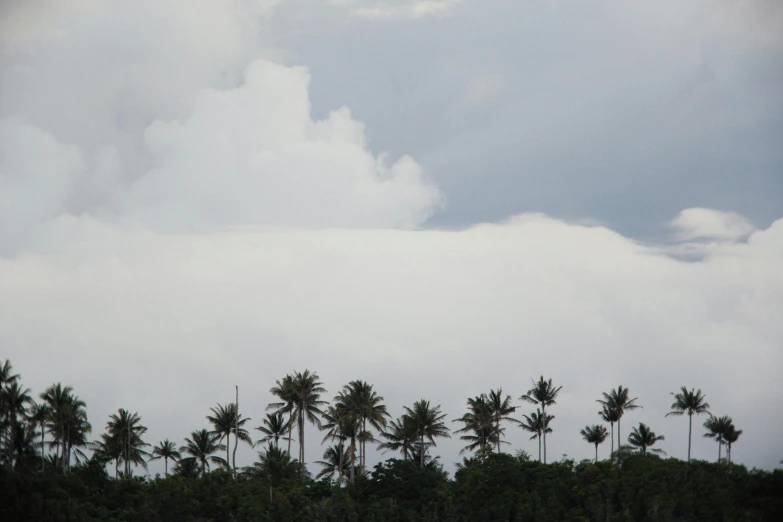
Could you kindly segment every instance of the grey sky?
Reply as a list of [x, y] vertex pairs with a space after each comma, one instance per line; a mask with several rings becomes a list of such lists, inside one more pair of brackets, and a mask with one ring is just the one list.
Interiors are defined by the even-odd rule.
[[[0, 9], [0, 359], [9, 358], [36, 394], [57, 379], [71, 385], [86, 400], [96, 436], [119, 406], [139, 412], [150, 428], [149, 441], [181, 438], [205, 426], [209, 406], [231, 400], [237, 383], [254, 426], [271, 399], [267, 389], [287, 372], [309, 368], [322, 375], [331, 396], [356, 377], [373, 382], [395, 415], [421, 396], [442, 405], [450, 420], [461, 416], [466, 398], [501, 386], [516, 399], [526, 391], [531, 378], [544, 374], [564, 386], [550, 443], [551, 456], [590, 457], [592, 448], [579, 439], [579, 428], [597, 422], [595, 398], [619, 384], [628, 385], [645, 409], [630, 414], [623, 431], [641, 420], [666, 436], [665, 451], [683, 458], [688, 423], [665, 417], [672, 393], [684, 384], [703, 389], [716, 414], [729, 414], [745, 433], [732, 454], [749, 466], [773, 467], [783, 456], [779, 374], [783, 364], [783, 126], [781, 10], [776, 2], [665, 1], [647, 5], [618, 1], [572, 2], [307, 0], [53, 2], [11, 0]], [[451, 439], [436, 451], [450, 470], [462, 444]], [[508, 427], [511, 449], [536, 449], [519, 429]], [[694, 455], [711, 459], [717, 451], [697, 430]], [[308, 461], [320, 458], [319, 433], [308, 429]]]

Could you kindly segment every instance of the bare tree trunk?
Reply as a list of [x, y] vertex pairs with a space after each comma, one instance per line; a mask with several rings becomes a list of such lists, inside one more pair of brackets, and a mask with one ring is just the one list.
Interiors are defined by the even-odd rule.
[[622, 444], [621, 445], [620, 425], [620, 419], [618, 416], [618, 422], [617, 420], [618, 426], [618, 462], [620, 459], [621, 450]]
[[613, 422], [610, 423], [611, 431], [611, 446], [610, 461], [613, 460], [614, 448], [614, 439]]
[[165, 477], [168, 477], [168, 472], [167, 465], [168, 457], [164, 457], [165, 475]]
[[420, 467], [423, 468], [424, 464], [424, 436], [422, 433], [421, 438], [420, 459]]
[[45, 427], [43, 421], [41, 424], [41, 433], [42, 437], [41, 448], [41, 472], [45, 471], [44, 470], [45, 458], [45, 438], [44, 440], [45, 432]]
[[236, 454], [238, 446], [238, 433], [239, 411], [239, 401], [238, 386], [236, 386], [236, 401], [235, 432], [235, 445], [233, 455], [232, 454], [233, 476], [234, 480], [236, 480]]
[[545, 465], [547, 461], [546, 454], [546, 433], [548, 426], [547, 418], [546, 413], [545, 406], [542, 402], [542, 410], [544, 422], [543, 439], [543, 456], [544, 460], [543, 461]]
[[690, 460], [691, 454], [691, 448], [692, 428], [692, 414], [689, 414], [689, 432], [688, 449], [688, 453], [687, 462], [691, 461]]
[[291, 454], [292, 428], [293, 412], [290, 412], [289, 416], [288, 429], [288, 452], [289, 458]]
[[538, 444], [539, 462], [542, 462], [542, 457], [541, 446], [542, 442], [541, 441], [542, 437], [540, 433], [538, 439]]
[[596, 443], [595, 446], [595, 462], [597, 465], [598, 457], [598, 443]]

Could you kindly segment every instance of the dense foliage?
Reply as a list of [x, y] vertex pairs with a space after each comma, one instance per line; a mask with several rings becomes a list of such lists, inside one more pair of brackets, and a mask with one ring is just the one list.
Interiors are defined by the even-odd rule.
[[[595, 446], [595, 460], [546, 462], [546, 434], [553, 431], [551, 413], [561, 387], [542, 377], [520, 399], [536, 406], [536, 411], [515, 420], [511, 397], [498, 389], [467, 400], [467, 413], [453, 421], [461, 424], [452, 433], [439, 406], [423, 399], [406, 408], [403, 415], [392, 420], [382, 398], [369, 383], [355, 380], [345, 385], [331, 402], [322, 399], [326, 391], [316, 372], [298, 372], [276, 382], [271, 392], [278, 400], [256, 429], [262, 437], [254, 443], [248, 430], [251, 419], [240, 414], [238, 395], [235, 403], [211, 407], [205, 418], [213, 429], [194, 429], [179, 447], [167, 438], [154, 446], [142, 439], [147, 431], [139, 414], [121, 408], [107, 419], [104, 432], [92, 440], [85, 404], [70, 386], [55, 383], [41, 393], [37, 403], [7, 360], [0, 368], [0, 520], [27, 521], [411, 521], [555, 521], [780, 520], [783, 516], [783, 472], [750, 471], [731, 462], [731, 447], [742, 434], [728, 417], [713, 417], [701, 391], [683, 389], [675, 395], [671, 415], [688, 415], [690, 449], [693, 415], [707, 414], [705, 437], [714, 439], [727, 455], [716, 463], [659, 458], [655, 442], [664, 439], [643, 422], [631, 428], [625, 445], [620, 437], [623, 414], [642, 407], [623, 385], [602, 395], [599, 417], [610, 425], [587, 426], [580, 432], [585, 442]], [[506, 425], [515, 422], [539, 441], [538, 461], [521, 452], [514, 456], [501, 452]], [[450, 478], [431, 451], [438, 441], [454, 434], [466, 443], [462, 453], [468, 453]], [[323, 443], [332, 443], [323, 454], [318, 474], [305, 468], [305, 426], [309, 422], [325, 433]], [[239, 443], [261, 448], [257, 462], [238, 468], [235, 452]], [[365, 464], [368, 444], [400, 455], [368, 469]], [[134, 471], [155, 459], [163, 459], [164, 477], [134, 477]], [[616, 424], [617, 448], [606, 462], [598, 459], [598, 448], [609, 436], [614, 450]], [[298, 458], [292, 458], [292, 441], [298, 444]]]

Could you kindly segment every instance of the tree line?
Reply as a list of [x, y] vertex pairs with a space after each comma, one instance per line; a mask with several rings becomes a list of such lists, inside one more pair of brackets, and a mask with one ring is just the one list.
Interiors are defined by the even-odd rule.
[[[147, 431], [139, 414], [122, 408], [110, 416], [103, 433], [95, 440], [88, 439], [93, 429], [88, 421], [85, 402], [70, 387], [57, 382], [41, 392], [36, 402], [7, 359], [0, 369], [0, 427], [3, 435], [2, 464], [13, 468], [21, 463], [67, 471], [74, 461], [78, 464], [88, 459], [86, 451], [92, 450], [92, 457], [113, 463], [115, 477], [130, 477], [137, 466], [146, 469], [149, 461], [163, 458], [165, 474], [169, 475], [169, 460], [175, 473], [186, 475], [204, 474], [214, 465], [237, 474], [236, 451], [239, 444], [263, 447], [257, 462], [239, 472], [255, 473], [269, 466], [284, 466], [305, 478], [305, 428], [308, 423], [317, 426], [324, 434], [322, 443], [330, 443], [319, 462], [318, 478], [329, 477], [338, 482], [353, 482], [358, 474], [365, 474], [368, 443], [385, 452], [392, 451], [423, 466], [440, 458], [430, 455], [438, 440], [456, 435], [466, 443], [461, 453], [499, 453], [508, 442], [503, 440], [508, 425], [517, 425], [538, 441], [538, 461], [547, 464], [547, 434], [552, 433], [555, 416], [551, 414], [562, 388], [541, 376], [519, 400], [535, 406], [535, 410], [518, 419], [511, 416], [519, 409], [501, 388], [467, 399], [467, 412], [451, 422], [459, 424], [452, 432], [440, 407], [423, 398], [404, 408], [404, 414], [393, 420], [382, 398], [370, 383], [360, 380], [348, 382], [330, 401], [324, 400], [327, 392], [317, 373], [307, 370], [290, 374], [277, 381], [270, 391], [277, 400], [268, 405], [269, 412], [255, 430], [261, 434], [255, 442], [248, 430], [250, 419], [239, 412], [238, 393], [236, 403], [216, 404], [206, 417], [210, 427], [192, 431], [181, 446], [166, 438], [153, 447], [143, 439]], [[662, 453], [655, 445], [664, 438], [642, 422], [632, 428], [626, 444], [622, 444], [621, 423], [626, 414], [642, 407], [622, 384], [597, 398], [599, 418], [607, 424], [587, 425], [580, 433], [586, 442], [595, 446], [595, 459], [598, 463], [598, 447], [609, 438], [611, 443], [610, 459], [617, 460], [630, 453]], [[728, 416], [713, 416], [703, 391], [683, 387], [676, 393], [668, 415], [687, 416], [689, 424], [687, 460], [691, 457], [693, 416], [706, 415], [704, 436], [718, 443], [718, 461], [731, 459], [731, 449], [742, 433]], [[290, 446], [297, 441], [298, 456], [293, 459]]]

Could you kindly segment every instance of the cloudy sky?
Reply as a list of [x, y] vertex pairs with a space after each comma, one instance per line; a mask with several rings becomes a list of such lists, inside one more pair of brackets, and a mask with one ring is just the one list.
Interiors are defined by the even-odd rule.
[[[230, 401], [238, 384], [243, 412], [260, 422], [275, 379], [305, 367], [318, 372], [332, 395], [350, 379], [373, 382], [394, 415], [421, 396], [441, 405], [451, 420], [463, 414], [466, 397], [500, 387], [517, 399], [541, 373], [563, 386], [549, 443], [550, 457], [590, 458], [593, 448], [579, 439], [579, 428], [596, 422], [599, 393], [624, 383], [644, 407], [624, 417], [624, 433], [641, 420], [667, 437], [661, 447], [674, 457], [686, 456], [687, 421], [664, 416], [679, 386], [701, 388], [718, 415], [730, 415], [744, 434], [732, 452], [737, 462], [771, 469], [783, 456], [783, 146], [783, 10], [775, 0], [664, 0], [642, 6], [624, 1], [414, 0], [62, 0], [3, 0], [0, 6], [0, 359], [9, 358], [36, 394], [55, 381], [71, 384], [86, 402], [96, 438], [117, 407], [139, 411], [149, 428], [148, 442], [182, 438], [205, 426], [209, 406]], [[462, 444], [454, 440], [440, 442], [436, 452], [451, 470]], [[718, 449], [695, 429], [694, 457], [715, 459]], [[507, 428], [511, 449], [537, 450], [519, 428]], [[308, 430], [307, 461], [318, 460], [321, 434]]]

